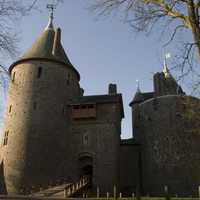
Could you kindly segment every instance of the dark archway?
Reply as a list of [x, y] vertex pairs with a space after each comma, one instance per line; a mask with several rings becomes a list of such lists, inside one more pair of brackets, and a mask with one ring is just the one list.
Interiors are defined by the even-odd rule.
[[90, 183], [92, 184], [93, 174], [93, 158], [91, 156], [87, 155], [81, 155], [83, 156], [79, 157], [78, 165], [79, 171], [79, 176], [80, 178], [84, 177], [88, 177], [90, 179]]

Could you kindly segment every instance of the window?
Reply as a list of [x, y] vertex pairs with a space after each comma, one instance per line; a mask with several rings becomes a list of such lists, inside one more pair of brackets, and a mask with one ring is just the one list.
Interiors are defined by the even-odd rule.
[[88, 105], [88, 108], [94, 108], [94, 105]]
[[84, 119], [91, 118], [89, 119], [94, 118], [92, 119], [96, 118], [96, 105], [94, 104], [83, 104], [81, 105], [73, 105], [72, 108], [72, 118], [75, 119]]
[[38, 109], [37, 108], [37, 102], [34, 102], [33, 107], [34, 110]]
[[9, 113], [11, 113], [12, 109], [12, 105], [10, 105], [9, 108]]
[[88, 145], [89, 141], [89, 137], [87, 133], [86, 132], [83, 136], [83, 145]]
[[8, 137], [9, 131], [5, 131], [4, 139], [3, 142], [3, 146], [7, 145], [8, 143]]
[[67, 81], [67, 85], [71, 84], [70, 83], [70, 74], [68, 74]]
[[12, 75], [12, 82], [14, 82], [16, 73], [17, 72], [13, 72]]
[[75, 109], [79, 109], [79, 105], [76, 105], [72, 108]]
[[65, 116], [66, 110], [65, 104], [62, 109], [63, 116], [64, 114]]
[[39, 67], [38, 69], [37, 78], [40, 78], [42, 74], [42, 67]]

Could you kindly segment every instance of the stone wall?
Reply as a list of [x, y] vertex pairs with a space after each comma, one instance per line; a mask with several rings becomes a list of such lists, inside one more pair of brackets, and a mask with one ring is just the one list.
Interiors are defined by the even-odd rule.
[[123, 140], [120, 146], [120, 192], [122, 192], [123, 196], [130, 196], [133, 194], [131, 193], [136, 193], [136, 190], [140, 187], [141, 183], [140, 181], [141, 177], [140, 152], [140, 145], [138, 144], [126, 144]]
[[64, 178], [65, 165], [64, 160], [67, 144], [67, 139], [69, 126], [67, 105], [71, 98], [75, 96], [78, 96], [80, 91], [77, 74], [69, 67], [55, 62], [41, 61], [27, 61], [14, 67], [12, 71], [9, 89], [4, 131], [4, 141], [7, 133], [8, 137], [6, 144], [2, 145], [1, 155], [3, 160], [5, 177], [8, 193], [21, 193], [26, 186], [26, 190], [33, 186], [38, 187], [53, 182], [60, 177]]
[[93, 187], [93, 191], [96, 191], [96, 187], [99, 186], [101, 194], [112, 191], [114, 185], [119, 185], [119, 148], [121, 129], [121, 122], [120, 105], [117, 103], [98, 103], [96, 106], [97, 111], [97, 115], [96, 119], [72, 120], [71, 133], [70, 137], [69, 176], [73, 179], [78, 179], [80, 175], [80, 168], [81, 164], [79, 161], [85, 156], [91, 157], [92, 162], [93, 174], [92, 179]]
[[193, 97], [170, 95], [152, 99], [140, 104], [140, 120], [139, 127], [140, 131], [139, 140], [142, 146], [143, 176], [143, 185], [145, 194], [156, 195], [163, 195], [164, 190], [164, 186], [168, 186], [171, 194], [184, 196], [191, 195], [197, 195], [197, 189], [200, 184], [200, 128], [199, 111], [200, 113], [200, 100]]

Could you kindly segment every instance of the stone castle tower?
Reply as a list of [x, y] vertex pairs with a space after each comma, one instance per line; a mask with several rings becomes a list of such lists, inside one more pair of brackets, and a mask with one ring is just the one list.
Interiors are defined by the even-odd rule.
[[1, 158], [3, 160], [5, 181], [8, 193], [18, 193], [25, 192], [24, 189], [32, 185], [36, 185], [44, 182], [53, 181], [64, 177], [65, 172], [64, 170], [65, 164], [66, 148], [68, 145], [69, 123], [69, 114], [67, 105], [71, 99], [80, 95], [80, 89], [79, 85], [80, 75], [72, 65], [69, 60], [61, 44], [61, 29], [54, 30], [51, 17], [48, 25], [33, 45], [19, 60], [12, 64], [9, 70], [11, 75], [11, 79], [9, 88], [6, 119], [5, 122], [5, 131], [7, 138], [4, 142]]

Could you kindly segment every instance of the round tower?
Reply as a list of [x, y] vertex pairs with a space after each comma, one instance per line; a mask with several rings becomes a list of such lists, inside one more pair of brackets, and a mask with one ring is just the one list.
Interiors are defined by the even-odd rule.
[[4, 135], [1, 151], [3, 171], [7, 193], [13, 194], [28, 193], [32, 187], [41, 186], [55, 182], [65, 177], [65, 167], [64, 158], [66, 153], [68, 129], [69, 127], [68, 109], [67, 105], [72, 98], [80, 95], [80, 88], [79, 84], [80, 76], [69, 60], [61, 44], [61, 29], [54, 30], [52, 22], [53, 17], [51, 17], [48, 25], [30, 49], [17, 61], [10, 66], [10, 72], [11, 78], [9, 88], [7, 108], [5, 120]]

